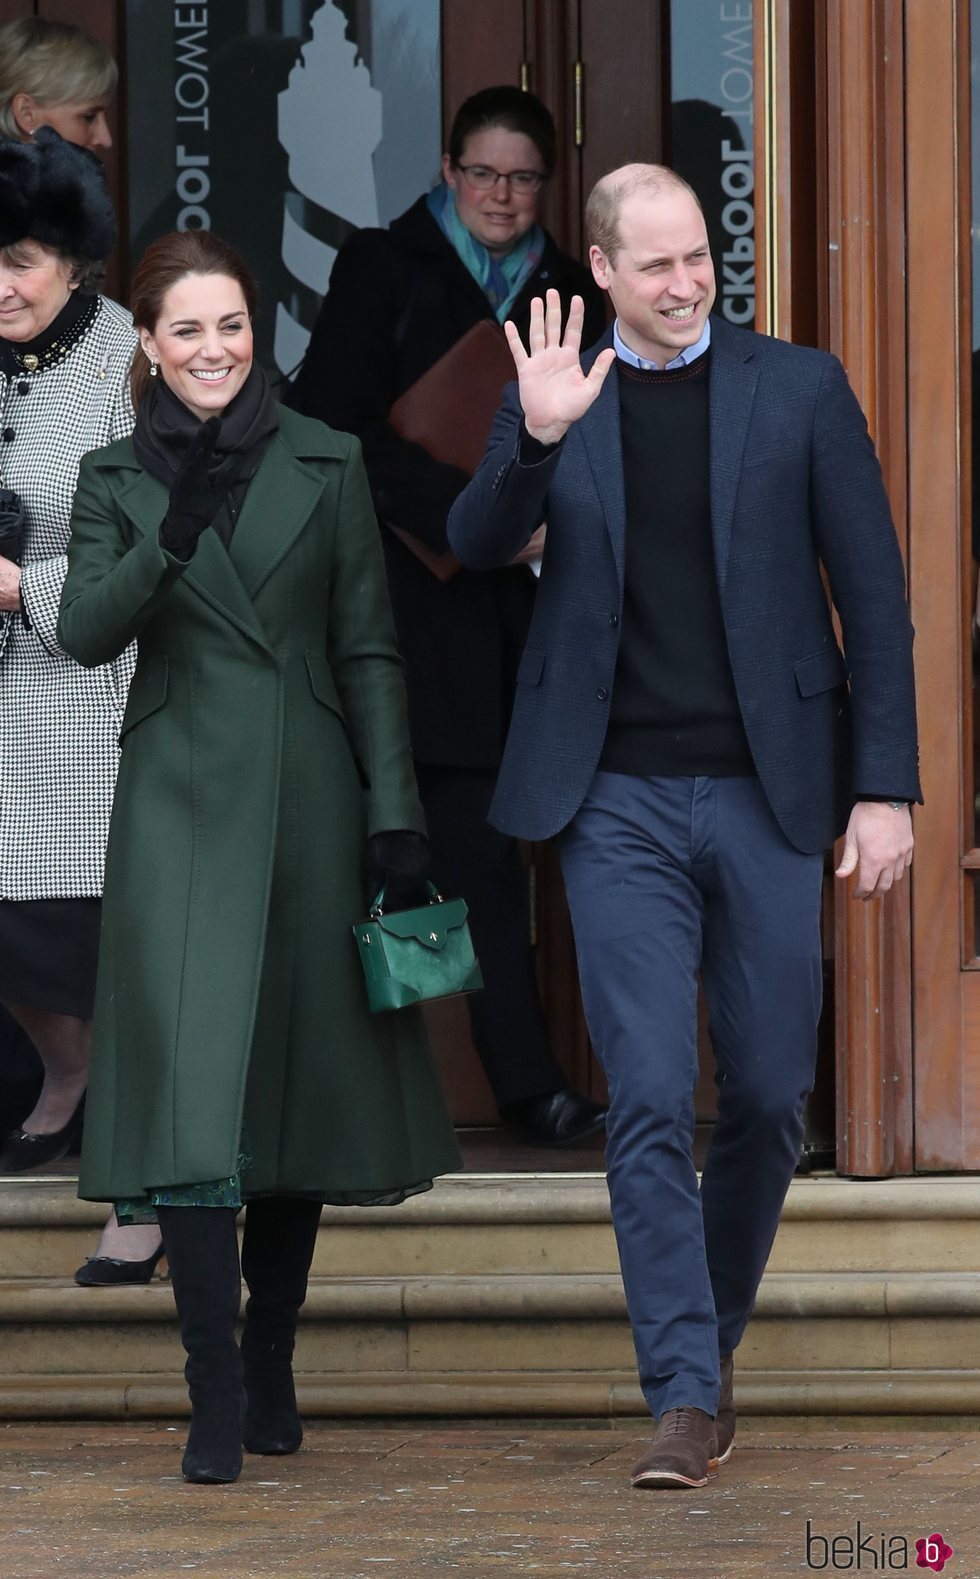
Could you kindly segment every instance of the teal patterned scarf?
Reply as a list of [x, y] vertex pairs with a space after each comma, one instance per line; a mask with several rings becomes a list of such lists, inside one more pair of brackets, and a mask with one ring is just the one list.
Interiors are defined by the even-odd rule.
[[467, 229], [459, 218], [453, 190], [443, 183], [428, 194], [427, 203], [429, 209], [465, 267], [487, 297], [499, 323], [503, 323], [521, 289], [540, 261], [544, 246], [544, 231], [536, 224], [519, 239], [512, 250], [501, 259], [496, 259]]

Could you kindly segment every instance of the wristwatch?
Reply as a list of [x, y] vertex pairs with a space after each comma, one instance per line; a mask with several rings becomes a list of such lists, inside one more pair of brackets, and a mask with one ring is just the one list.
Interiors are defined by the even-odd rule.
[[911, 803], [906, 800], [889, 800], [886, 803], [889, 808], [895, 810], [907, 809]]

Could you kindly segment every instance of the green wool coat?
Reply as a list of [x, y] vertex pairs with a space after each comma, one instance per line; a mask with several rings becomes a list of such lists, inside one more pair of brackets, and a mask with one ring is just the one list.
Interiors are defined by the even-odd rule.
[[401, 665], [390, 616], [379, 539], [357, 441], [284, 409], [279, 428], [249, 489], [228, 551], [210, 528], [185, 566], [158, 543], [168, 490], [138, 465], [130, 438], [88, 455], [81, 464], [58, 632], [65, 650], [85, 666], [107, 663], [137, 638], [138, 660], [121, 729], [121, 759], [108, 843], [98, 986], [80, 1185], [85, 1198], [117, 1200], [151, 1189], [222, 1179], [235, 1174], [243, 1134], [252, 1160], [242, 1179], [245, 1193], [313, 1193], [336, 1203], [402, 1193], [461, 1163], [417, 1011], [370, 1015], [350, 926], [367, 910], [363, 868], [366, 836], [381, 829], [424, 828], [411, 768]]

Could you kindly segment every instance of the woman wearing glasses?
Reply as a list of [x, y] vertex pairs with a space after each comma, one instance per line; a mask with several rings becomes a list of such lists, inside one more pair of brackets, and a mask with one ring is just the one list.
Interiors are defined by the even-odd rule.
[[[442, 163], [443, 181], [385, 230], [361, 230], [341, 248], [292, 402], [306, 413], [360, 437], [377, 514], [382, 521], [438, 556], [447, 554], [446, 518], [468, 475], [401, 437], [388, 420], [391, 408], [480, 321], [514, 320], [526, 338], [531, 299], [555, 287], [566, 314], [573, 294], [585, 298], [585, 346], [606, 327], [603, 301], [587, 269], [561, 252], [538, 221], [542, 195], [556, 157], [555, 126], [549, 111], [536, 97], [509, 86], [487, 88], [466, 101], [456, 115]], [[526, 562], [487, 574], [461, 570], [441, 581], [395, 530], [383, 529], [390, 590], [408, 681], [411, 733], [417, 774], [440, 885], [465, 896], [486, 990], [468, 998], [473, 1038], [502, 1117], [523, 1137], [539, 1144], [570, 1145], [601, 1127], [605, 1110], [570, 1090], [549, 1048], [528, 946], [527, 893], [517, 845], [490, 828], [486, 820], [534, 595], [534, 579]], [[541, 533], [522, 559], [541, 553]]]

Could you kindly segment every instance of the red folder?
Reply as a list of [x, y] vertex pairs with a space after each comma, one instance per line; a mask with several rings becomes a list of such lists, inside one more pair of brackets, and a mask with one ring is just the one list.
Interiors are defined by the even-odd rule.
[[[516, 377], [513, 360], [502, 329], [490, 320], [480, 320], [394, 403], [387, 420], [402, 438], [420, 445], [436, 460], [455, 467], [472, 476], [482, 459], [505, 384]], [[460, 568], [460, 563], [450, 551], [439, 555], [413, 534], [387, 523], [395, 534], [440, 581], [450, 581]]]

